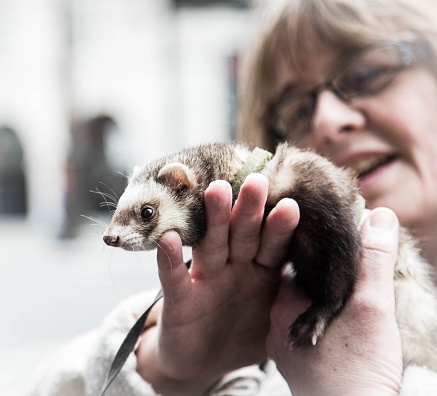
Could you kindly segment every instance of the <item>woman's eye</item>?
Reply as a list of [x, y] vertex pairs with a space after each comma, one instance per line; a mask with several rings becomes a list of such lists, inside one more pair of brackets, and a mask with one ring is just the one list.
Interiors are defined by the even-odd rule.
[[364, 96], [375, 93], [386, 86], [393, 78], [397, 70], [392, 67], [385, 67], [381, 66], [379, 67], [368, 67], [360, 69], [357, 69], [345, 74], [342, 78], [340, 85], [341, 90], [348, 95], [358, 96]]
[[312, 104], [307, 101], [305, 103], [301, 103], [299, 108], [297, 106], [289, 116], [288, 120], [288, 124], [291, 128], [296, 127], [303, 124], [308, 122], [312, 117], [313, 113], [313, 108]]
[[353, 75], [352, 72], [348, 77], [348, 79], [344, 81], [345, 86], [347, 87], [349, 91], [359, 92], [363, 91], [367, 91], [367, 88], [371, 85], [373, 81], [379, 77], [380, 73], [379, 69], [365, 69], [360, 71], [356, 71]]
[[315, 106], [315, 101], [313, 97], [308, 96], [297, 100], [291, 103], [287, 106], [282, 109], [280, 116], [285, 127], [287, 137], [292, 137], [292, 135], [299, 134], [302, 129], [307, 130], [311, 123], [314, 112]]
[[155, 209], [150, 206], [146, 206], [142, 208], [141, 213], [141, 218], [144, 220], [150, 220], [155, 214]]

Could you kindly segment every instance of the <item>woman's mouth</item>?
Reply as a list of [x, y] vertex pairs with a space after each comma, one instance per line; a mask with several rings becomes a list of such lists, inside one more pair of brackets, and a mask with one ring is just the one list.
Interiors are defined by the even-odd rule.
[[387, 179], [388, 174], [387, 172], [391, 169], [393, 164], [399, 157], [395, 154], [381, 153], [369, 153], [367, 154], [358, 155], [342, 162], [342, 166], [352, 170], [357, 177], [360, 189], [363, 194], [368, 194], [376, 192], [391, 179]]
[[396, 155], [384, 155], [375, 155], [368, 157], [362, 159], [354, 163], [349, 165], [348, 168], [352, 169], [356, 174], [359, 180], [361, 181], [375, 173], [391, 163], [396, 159]]

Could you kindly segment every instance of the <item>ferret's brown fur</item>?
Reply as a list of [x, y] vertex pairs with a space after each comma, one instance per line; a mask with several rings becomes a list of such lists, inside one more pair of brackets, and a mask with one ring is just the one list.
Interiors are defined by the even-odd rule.
[[[326, 159], [283, 143], [261, 172], [269, 180], [269, 193], [265, 211], [267, 215], [281, 198], [288, 197], [295, 199], [300, 207], [300, 220], [285, 260], [292, 263], [297, 281], [312, 300], [312, 305], [290, 326], [289, 341], [292, 346], [298, 346], [310, 342], [314, 344], [321, 338], [330, 322], [340, 311], [353, 289], [360, 260], [360, 237], [354, 209], [358, 194], [355, 178], [350, 172], [336, 167]], [[206, 228], [203, 196], [207, 187], [213, 180], [222, 179], [232, 183], [250, 153], [250, 149], [245, 145], [233, 143], [216, 143], [196, 147], [159, 159], [143, 167], [135, 169], [119, 202], [112, 220], [103, 238], [108, 245], [129, 250], [148, 250], [156, 247], [162, 234], [168, 230], [176, 230], [180, 235], [184, 245], [194, 246], [205, 236]], [[426, 366], [437, 371], [437, 295], [429, 274], [430, 269], [421, 257], [411, 239], [402, 230], [398, 262], [395, 271], [395, 284], [397, 319], [402, 337], [404, 361]]]

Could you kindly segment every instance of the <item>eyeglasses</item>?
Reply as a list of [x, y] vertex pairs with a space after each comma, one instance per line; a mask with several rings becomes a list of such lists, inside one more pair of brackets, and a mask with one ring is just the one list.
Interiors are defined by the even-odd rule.
[[378, 93], [388, 86], [397, 76], [403, 70], [418, 60], [430, 57], [430, 50], [428, 44], [423, 41], [410, 43], [403, 41], [385, 41], [373, 44], [353, 55], [344, 59], [329, 74], [325, 82], [311, 90], [286, 92], [274, 104], [270, 106], [266, 114], [266, 128], [270, 136], [276, 143], [287, 140], [298, 142], [311, 132], [312, 119], [316, 108], [318, 95], [324, 90], [329, 89], [345, 102], [351, 103]]

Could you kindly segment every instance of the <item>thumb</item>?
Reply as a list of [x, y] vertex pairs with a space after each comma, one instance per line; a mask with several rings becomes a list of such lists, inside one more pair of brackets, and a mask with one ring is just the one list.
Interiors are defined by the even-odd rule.
[[381, 293], [387, 293], [387, 297], [391, 296], [390, 300], [394, 299], [393, 290], [393, 280], [394, 268], [397, 257], [399, 238], [399, 222], [394, 212], [387, 208], [378, 208], [373, 210], [365, 221], [361, 229], [362, 248], [361, 259], [361, 263], [357, 280], [356, 289], [365, 288], [367, 293], [374, 293], [374, 296], [381, 296]]

